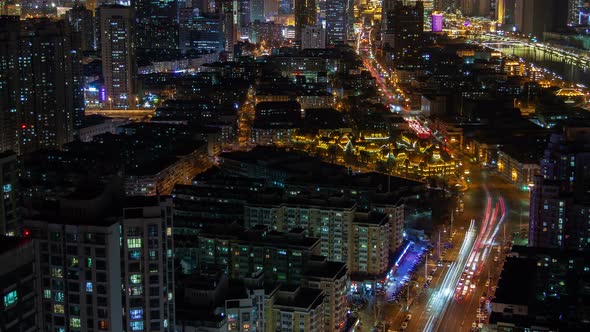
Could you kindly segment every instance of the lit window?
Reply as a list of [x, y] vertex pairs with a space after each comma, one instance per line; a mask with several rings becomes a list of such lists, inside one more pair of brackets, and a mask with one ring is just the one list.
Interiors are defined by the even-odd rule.
[[75, 317], [71, 317], [73, 318], [70, 318], [70, 327], [75, 328], [80, 328], [81, 326], [81, 322], [80, 318]]
[[134, 321], [130, 322], [131, 331], [142, 331], [143, 329], [143, 321]]
[[87, 258], [87, 268], [91, 268], [92, 266], [92, 258]]
[[64, 293], [62, 292], [55, 292], [54, 295], [54, 301], [57, 302], [63, 303], [64, 301]]
[[17, 292], [18, 291], [14, 290], [4, 295], [4, 307], [6, 308], [16, 303], [18, 299]]
[[109, 325], [108, 322], [109, 321], [101, 320], [99, 322], [99, 329], [102, 330], [108, 330]]
[[143, 309], [133, 309], [131, 310], [130, 311], [130, 316], [131, 320], [139, 320], [143, 319]]
[[130, 276], [130, 282], [133, 284], [137, 284], [141, 283], [142, 279], [142, 275], [138, 274], [134, 274]]
[[86, 282], [86, 292], [88, 293], [92, 293], [93, 291], [93, 286], [92, 282]]
[[129, 251], [129, 259], [134, 260], [139, 260], [141, 257], [141, 251], [137, 250], [131, 250], [133, 251]]
[[72, 257], [70, 260], [70, 267], [78, 267], [79, 263], [79, 259], [76, 257]]
[[135, 296], [139, 296], [143, 294], [143, 289], [141, 285], [137, 285], [139, 286], [134, 286], [130, 287], [129, 291], [130, 295]]
[[64, 305], [62, 304], [54, 304], [53, 307], [53, 312], [57, 314], [63, 314], [64, 312]]
[[51, 290], [49, 289], [45, 289], [44, 292], [44, 298], [47, 299], [51, 299]]
[[7, 184], [3, 185], [3, 191], [4, 193], [8, 193], [12, 191], [12, 185], [10, 184]]
[[54, 278], [63, 278], [63, 269], [61, 268], [51, 268], [51, 276]]
[[142, 240], [140, 239], [135, 238], [133, 239], [129, 239], [127, 240], [127, 244], [128, 248], [141, 248], [142, 244]]

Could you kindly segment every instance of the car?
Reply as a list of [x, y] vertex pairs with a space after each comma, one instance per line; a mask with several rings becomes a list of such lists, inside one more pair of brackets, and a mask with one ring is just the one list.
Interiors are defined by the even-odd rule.
[[404, 330], [408, 327], [408, 323], [407, 322], [403, 322], [401, 325], [401, 329]]
[[428, 282], [432, 281], [433, 278], [432, 275], [431, 275], [427, 277], [427, 281], [430, 281]]
[[405, 321], [407, 321], [411, 320], [412, 316], [412, 314], [407, 314], [405, 318]]

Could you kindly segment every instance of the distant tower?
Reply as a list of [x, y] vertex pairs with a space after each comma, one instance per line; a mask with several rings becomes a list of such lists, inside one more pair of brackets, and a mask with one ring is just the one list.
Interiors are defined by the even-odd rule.
[[101, 51], [103, 67], [103, 73], [107, 96], [107, 102], [109, 107], [118, 108], [125, 108], [135, 105], [137, 72], [136, 55], [136, 49], [134, 25], [135, 21], [135, 11], [133, 7], [126, 7], [117, 5], [99, 6], [100, 16], [101, 46]]
[[19, 118], [17, 126], [19, 131], [20, 149], [21, 154], [29, 152], [42, 148], [61, 148], [64, 144], [73, 141], [74, 93], [74, 75], [72, 69], [72, 50], [70, 42], [70, 37], [65, 21], [54, 21], [44, 18], [23, 21], [20, 39], [19, 60], [19, 79], [20, 89], [17, 113]]
[[85, 51], [94, 50], [94, 35], [93, 12], [85, 7], [80, 5], [76, 5], [66, 13], [66, 19], [70, 28], [73, 33], [72, 40], [72, 44], [73, 48]]
[[394, 18], [394, 12], [396, 4], [399, 0], [383, 0], [382, 7], [381, 37], [382, 44], [383, 46], [388, 45], [393, 47], [394, 39], [394, 28], [393, 24]]
[[19, 53], [20, 21], [18, 16], [0, 16], [0, 152], [10, 150], [17, 152], [19, 151], [18, 131], [17, 127], [20, 96], [19, 95]]
[[327, 45], [341, 44], [346, 43], [347, 39], [348, 15], [347, 16], [348, 0], [326, 0], [326, 23], [327, 39], [326, 41]]
[[131, 3], [135, 9], [136, 21], [137, 47], [144, 49], [178, 49], [178, 0], [163, 1], [143, 0], [132, 0]]
[[301, 42], [302, 31], [303, 27], [308, 26], [313, 26], [317, 24], [317, 9], [315, 0], [295, 0], [294, 12], [295, 14], [295, 41]]

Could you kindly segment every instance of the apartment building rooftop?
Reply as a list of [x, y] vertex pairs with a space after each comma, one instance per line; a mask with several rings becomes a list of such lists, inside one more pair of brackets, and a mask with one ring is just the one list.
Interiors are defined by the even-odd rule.
[[293, 308], [299, 308], [307, 310], [311, 310], [322, 304], [324, 296], [322, 289], [317, 289], [305, 288], [298, 285], [288, 285], [286, 284], [281, 286], [277, 293], [278, 298], [274, 304], [275, 306], [279, 306]]
[[303, 274], [304, 277], [313, 278], [324, 279], [328, 279], [333, 280], [341, 278], [347, 274], [347, 269], [346, 264], [342, 262], [329, 261], [323, 256], [319, 256], [315, 255], [311, 256], [307, 263], [306, 268]]

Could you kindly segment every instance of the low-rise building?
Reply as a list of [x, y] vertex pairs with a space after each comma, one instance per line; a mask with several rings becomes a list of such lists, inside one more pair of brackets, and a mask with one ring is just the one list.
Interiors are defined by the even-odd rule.
[[356, 210], [356, 202], [345, 198], [313, 196], [298, 195], [300, 196], [287, 198], [283, 201], [274, 198], [273, 201], [263, 200], [248, 202], [244, 208], [244, 222], [247, 227], [260, 225], [283, 232], [295, 229], [303, 229], [306, 234], [311, 237], [319, 238], [321, 242], [320, 254], [333, 261], [342, 262], [347, 262], [349, 254], [349, 229]]
[[324, 257], [320, 256], [315, 256], [307, 263], [301, 284], [304, 287], [323, 290], [325, 295], [324, 304], [324, 319], [325, 327], [324, 331], [337, 332], [342, 330], [346, 322], [347, 312], [346, 297], [349, 284], [349, 274], [345, 263], [329, 261]]
[[187, 332], [224, 332], [228, 331], [251, 332], [264, 331], [265, 297], [265, 290], [259, 278], [247, 278], [240, 280], [229, 280], [224, 272], [217, 270], [203, 271], [182, 281], [178, 291], [181, 296], [178, 300], [178, 315], [176, 331]]
[[265, 327], [264, 331], [268, 332], [275, 331], [298, 331], [321, 332], [325, 331], [324, 314], [324, 292], [320, 289], [307, 288], [296, 285], [283, 285], [278, 288], [272, 288], [266, 293], [265, 310]]
[[359, 213], [357, 212], [352, 223], [349, 246], [351, 254], [349, 256], [348, 265], [352, 274], [364, 275], [379, 276], [385, 273], [389, 265], [389, 258], [391, 223], [387, 215], [375, 212], [367, 213]]
[[225, 270], [230, 278], [244, 278], [263, 271], [265, 280], [292, 283], [299, 281], [303, 272], [304, 267], [310, 256], [320, 254], [320, 240], [316, 238], [305, 237], [301, 231], [292, 231], [288, 233], [284, 233], [268, 230], [264, 227], [259, 227], [246, 231], [242, 228], [237, 226], [231, 227], [225, 226], [223, 227], [213, 227], [203, 230], [198, 236], [199, 249], [198, 266], [199, 270], [215, 267]]

